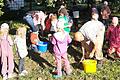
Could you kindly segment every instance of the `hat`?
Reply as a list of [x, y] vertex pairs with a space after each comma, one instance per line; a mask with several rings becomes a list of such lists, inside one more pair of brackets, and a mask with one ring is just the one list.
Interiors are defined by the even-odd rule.
[[97, 15], [98, 13], [98, 12], [97, 8], [93, 7], [92, 10], [92, 14], [96, 13]]
[[2, 23], [4, 24], [1, 24], [0, 28], [5, 28], [9, 29], [9, 25], [6, 23]]
[[106, 1], [104, 1], [104, 5], [108, 5], [108, 2]]
[[60, 8], [65, 8], [65, 6], [61, 5]]

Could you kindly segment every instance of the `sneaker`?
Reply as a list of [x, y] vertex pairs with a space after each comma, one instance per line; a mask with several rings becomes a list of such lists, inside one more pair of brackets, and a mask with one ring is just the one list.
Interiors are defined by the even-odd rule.
[[29, 73], [25, 70], [23, 70], [22, 73], [27, 74]]
[[57, 79], [63, 77], [60, 75], [53, 75], [53, 78]]
[[97, 63], [98, 63], [97, 66], [98, 68], [102, 68], [103, 64], [103, 61], [102, 60], [98, 60]]
[[7, 80], [8, 78], [6, 74], [4, 77], [3, 75], [3, 80]]
[[66, 73], [68, 75], [70, 75], [72, 72], [71, 68], [70, 70], [67, 70]]
[[25, 74], [24, 73], [20, 73], [19, 76], [25, 76]]
[[12, 78], [17, 76], [17, 74], [13, 73], [12, 74], [8, 74], [8, 78]]

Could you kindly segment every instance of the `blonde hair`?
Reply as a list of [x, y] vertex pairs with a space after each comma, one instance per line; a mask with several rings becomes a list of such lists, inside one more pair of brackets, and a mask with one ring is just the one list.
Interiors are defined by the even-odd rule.
[[0, 37], [2, 34], [1, 29], [0, 31]]
[[16, 34], [20, 36], [21, 37], [25, 37], [26, 36], [27, 26], [23, 25], [25, 24], [20, 24], [18, 25], [19, 27], [17, 29]]

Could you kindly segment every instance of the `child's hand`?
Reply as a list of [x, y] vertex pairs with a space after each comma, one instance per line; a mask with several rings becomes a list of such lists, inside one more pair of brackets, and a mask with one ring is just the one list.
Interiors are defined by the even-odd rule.
[[37, 41], [36, 45], [39, 45]]
[[48, 34], [49, 41], [53, 40], [52, 39], [52, 34]]
[[48, 34], [48, 37], [51, 37], [52, 35], [53, 34]]
[[8, 35], [8, 40], [10, 45], [12, 46], [13, 44], [12, 38], [9, 36]]

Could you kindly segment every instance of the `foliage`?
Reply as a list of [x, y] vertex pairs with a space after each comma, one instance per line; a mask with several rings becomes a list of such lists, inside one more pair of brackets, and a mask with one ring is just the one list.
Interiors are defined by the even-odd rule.
[[120, 12], [120, 0], [110, 0], [111, 4], [112, 5], [110, 5], [114, 13], [115, 12]]
[[11, 26], [10, 29], [16, 29], [20, 27], [24, 27], [29, 28], [27, 25], [21, 22], [14, 22], [9, 25]]
[[2, 8], [4, 5], [3, 0], [0, 0], [0, 17], [3, 13]]

